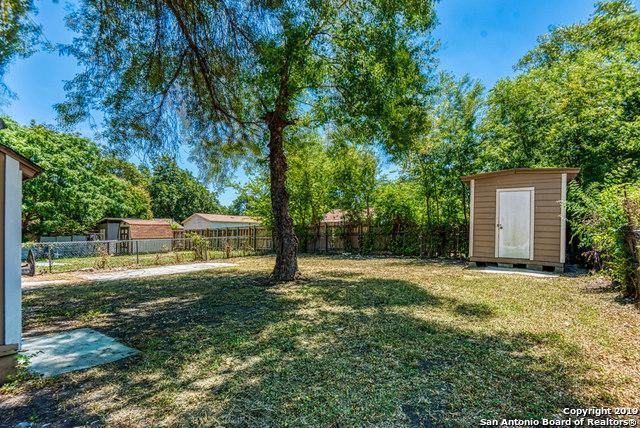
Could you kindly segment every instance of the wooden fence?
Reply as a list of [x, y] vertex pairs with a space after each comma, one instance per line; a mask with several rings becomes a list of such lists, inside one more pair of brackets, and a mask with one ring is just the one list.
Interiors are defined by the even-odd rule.
[[468, 246], [467, 228], [460, 226], [436, 227], [429, 228], [411, 227], [397, 228], [391, 231], [379, 226], [370, 226], [359, 224], [347, 224], [333, 225], [324, 224], [310, 228], [304, 233], [298, 233], [302, 249], [310, 253], [330, 252], [343, 252], [369, 254], [411, 255], [425, 257], [465, 257]]
[[[304, 229], [297, 228], [296, 233], [300, 242], [299, 251], [309, 253], [343, 253], [409, 255], [425, 257], [466, 257], [468, 246], [468, 229], [466, 225], [460, 224], [431, 227], [397, 227], [391, 231], [379, 226], [369, 226], [361, 224], [322, 224]], [[196, 233], [206, 238], [225, 238], [230, 242], [240, 240], [258, 251], [267, 251], [273, 248], [271, 231], [264, 227], [246, 227], [215, 229], [183, 230], [174, 232], [174, 238], [185, 238], [191, 233]]]
[[[226, 228], [212, 229], [178, 230], [174, 231], [174, 239], [190, 238], [188, 237], [194, 233], [205, 238], [211, 243], [212, 249], [224, 249], [227, 245], [236, 249], [243, 248], [250, 249], [254, 251], [271, 251], [273, 247], [272, 232], [266, 228], [253, 226], [249, 227]], [[184, 249], [191, 249], [190, 247]]]

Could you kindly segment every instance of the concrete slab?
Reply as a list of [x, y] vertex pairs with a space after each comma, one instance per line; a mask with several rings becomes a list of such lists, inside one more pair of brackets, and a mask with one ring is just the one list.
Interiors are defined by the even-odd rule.
[[55, 285], [68, 284], [74, 281], [67, 279], [58, 279], [56, 280], [52, 280], [30, 281], [22, 281], [22, 289], [27, 289], [39, 288], [45, 286]]
[[557, 278], [560, 276], [558, 274], [547, 272], [531, 271], [533, 270], [511, 268], [493, 267], [485, 267], [483, 268], [473, 268], [471, 270], [486, 273], [499, 274], [514, 275], [518, 275], [534, 277], [551, 278]]
[[135, 354], [139, 352], [122, 344], [111, 337], [104, 335], [93, 329], [83, 328], [64, 332], [49, 334], [41, 336], [23, 338], [23, 354], [29, 357], [28, 369], [45, 376], [51, 376], [84, 369], [116, 361]]
[[210, 262], [206, 263], [199, 263], [176, 265], [171, 265], [158, 267], [107, 272], [101, 273], [84, 273], [77, 276], [83, 279], [93, 281], [105, 281], [149, 277], [193, 272], [226, 267], [233, 267], [238, 265], [231, 263]]
[[194, 272], [218, 268], [231, 267], [237, 266], [238, 264], [217, 262], [209, 262], [207, 263], [196, 263], [180, 265], [173, 265], [150, 268], [138, 269], [132, 269], [116, 271], [98, 272], [87, 272], [83, 273], [73, 272], [68, 272], [67, 275], [73, 277], [65, 279], [41, 280], [30, 278], [22, 278], [22, 289], [26, 291], [49, 286], [69, 284], [74, 282], [115, 280], [131, 278], [137, 278]]

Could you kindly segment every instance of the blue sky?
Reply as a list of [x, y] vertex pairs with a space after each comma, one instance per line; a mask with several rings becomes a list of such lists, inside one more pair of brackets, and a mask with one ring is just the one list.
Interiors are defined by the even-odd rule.
[[[552, 26], [564, 25], [587, 20], [593, 9], [593, 0], [442, 0], [437, 6], [439, 24], [434, 33], [435, 38], [441, 40], [442, 46], [438, 54], [441, 69], [450, 71], [459, 76], [468, 73], [471, 77], [479, 79], [488, 89], [500, 78], [514, 75], [513, 66], [520, 57], [536, 45], [536, 38], [547, 31]], [[44, 124], [55, 124], [56, 118], [52, 105], [64, 99], [64, 80], [70, 80], [79, 69], [74, 59], [47, 52], [40, 52], [27, 59], [16, 61], [10, 68], [5, 80], [10, 89], [17, 95], [17, 99], [2, 107], [2, 112], [23, 124], [28, 124], [32, 119]], [[48, 1], [35, 1], [40, 11], [36, 20], [43, 25], [45, 37], [52, 43], [69, 42], [74, 35], [64, 25], [66, 3]], [[220, 202], [227, 205], [234, 199], [235, 191], [228, 189], [219, 195]], [[89, 123], [83, 123], [75, 130], [91, 138], [94, 134]], [[178, 163], [198, 174], [197, 170], [186, 158], [186, 154], [180, 154]], [[238, 180], [245, 181], [244, 174], [238, 173]]]

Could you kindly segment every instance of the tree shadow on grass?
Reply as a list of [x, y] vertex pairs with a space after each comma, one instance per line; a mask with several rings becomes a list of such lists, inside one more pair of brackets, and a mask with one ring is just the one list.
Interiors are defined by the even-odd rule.
[[[76, 425], [98, 420], [110, 424], [182, 425], [267, 426], [279, 425], [348, 426], [364, 424], [463, 427], [479, 426], [479, 418], [510, 417], [551, 417], [563, 407], [583, 404], [573, 393], [581, 373], [577, 364], [564, 362], [561, 356], [564, 345], [560, 336], [551, 340], [531, 334], [477, 333], [448, 325], [447, 319], [471, 317], [480, 321], [493, 314], [486, 308], [435, 295], [411, 282], [377, 278], [321, 279], [269, 288], [252, 286], [264, 276], [233, 273], [187, 275], [160, 279], [102, 283], [37, 290], [28, 295], [25, 313], [27, 328], [36, 332], [41, 324], [53, 324], [55, 328], [93, 327], [141, 351], [138, 356], [90, 370], [62, 376], [51, 387], [50, 401], [36, 409], [38, 421]], [[5, 406], [0, 413], [0, 425], [19, 422], [32, 415], [33, 405]], [[410, 312], [415, 307], [423, 309], [421, 317]], [[425, 318], [424, 308], [439, 315]], [[39, 389], [29, 391], [35, 398]], [[544, 346], [546, 353], [535, 352]]]

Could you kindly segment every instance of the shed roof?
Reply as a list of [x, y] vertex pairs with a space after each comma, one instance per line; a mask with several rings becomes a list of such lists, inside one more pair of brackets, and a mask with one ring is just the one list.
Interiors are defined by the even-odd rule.
[[471, 175], [459, 177], [462, 181], [467, 182], [474, 180], [498, 176], [502, 176], [516, 174], [549, 174], [566, 173], [569, 181], [574, 179], [580, 171], [580, 168], [511, 168], [513, 169], [508, 169]]
[[138, 226], [142, 226], [146, 225], [150, 226], [171, 225], [171, 220], [163, 219], [153, 219], [149, 220], [141, 219], [122, 219], [122, 222], [131, 225]]
[[255, 224], [260, 222], [253, 217], [247, 216], [228, 215], [218, 214], [195, 213], [187, 218], [182, 222], [183, 224], [194, 216], [198, 216], [203, 218], [208, 221], [213, 222], [221, 222], [240, 223]]
[[110, 222], [120, 222], [125, 223], [131, 225], [138, 225], [159, 226], [170, 225], [175, 222], [170, 219], [149, 219], [151, 220], [144, 219], [122, 218], [104, 218], [97, 223]]
[[28, 179], [32, 178], [36, 176], [42, 172], [42, 168], [24, 156], [7, 146], [0, 144], [0, 152], [17, 160], [20, 164], [23, 175], [23, 179]]

